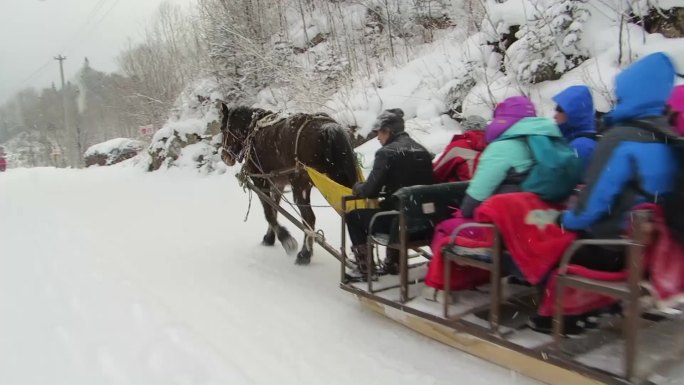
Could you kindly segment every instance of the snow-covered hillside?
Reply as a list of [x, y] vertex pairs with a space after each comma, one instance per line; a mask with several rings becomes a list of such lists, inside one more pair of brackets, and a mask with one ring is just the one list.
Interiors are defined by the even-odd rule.
[[[531, 380], [425, 338], [362, 308], [354, 297], [338, 288], [339, 264], [319, 249], [309, 267], [295, 266], [280, 246], [270, 248], [259, 245], [266, 225], [259, 208], [253, 207], [247, 223], [243, 223], [248, 198], [229, 175], [200, 177], [194, 171], [180, 170], [148, 174], [133, 168], [113, 167], [82, 170], [14, 169], [0, 175], [0, 351], [0, 384], [24, 385], [53, 384], [354, 384], [535, 384]], [[339, 242], [337, 217], [330, 209], [318, 208], [319, 222], [333, 244]], [[314, 202], [323, 203], [318, 194]]]
[[[339, 2], [335, 11], [344, 17], [336, 22], [324, 12], [327, 8], [314, 0], [306, 16], [308, 38], [328, 36], [304, 51], [304, 34], [299, 18], [289, 14], [289, 36], [298, 51], [278, 68], [299, 74], [297, 79], [276, 79], [253, 97], [244, 97], [236, 102], [272, 110], [325, 112], [363, 136], [367, 135], [377, 115], [384, 109], [398, 107], [404, 110], [409, 132], [430, 150], [438, 154], [460, 128], [457, 118], [475, 114], [490, 118], [496, 104], [508, 96], [525, 94], [531, 98], [540, 116], [551, 116], [555, 107], [551, 97], [570, 85], [587, 84], [592, 90], [596, 109], [605, 113], [614, 105], [613, 78], [623, 68], [643, 55], [657, 51], [664, 51], [672, 58], [680, 73], [684, 72], [684, 38], [669, 38], [655, 31], [652, 12], [661, 13], [684, 5], [676, 0], [657, 1], [660, 10], [653, 10], [654, 2], [617, 0], [508, 0], [503, 2], [487, 1], [484, 8], [473, 9], [471, 14], [464, 13], [471, 1], [455, 1], [445, 8], [431, 10], [433, 16], [442, 13], [453, 23], [436, 30], [429, 40], [421, 39], [415, 30], [407, 30], [394, 48], [403, 54], [390, 58], [384, 46], [361, 58], [349, 56], [348, 60], [365, 60], [365, 69], [355, 72], [346, 65], [344, 81], [331, 79], [326, 84], [335, 90], [323, 96], [316, 83], [307, 77], [316, 71], [341, 37], [334, 32], [344, 27], [351, 39], [375, 33], [374, 22], [367, 20], [363, 25], [359, 20], [370, 17], [357, 2]], [[227, 86], [213, 80], [205, 80], [189, 86], [179, 99], [176, 110], [167, 124], [155, 137], [149, 151], [152, 156], [139, 163], [152, 169], [169, 166], [196, 167], [205, 172], [224, 171], [216, 152], [220, 143], [214, 122], [218, 117], [213, 102], [224, 97]], [[405, 1], [391, 0], [392, 9], [406, 8], [402, 26], [411, 26], [424, 10], [406, 5]], [[370, 154], [377, 144], [368, 144], [359, 151]], [[478, 31], [462, 20], [477, 20]], [[368, 6], [381, 6], [377, 1], [370, 1]], [[335, 64], [327, 62], [327, 68], [331, 71]], [[676, 12], [670, 21], [677, 23]]]

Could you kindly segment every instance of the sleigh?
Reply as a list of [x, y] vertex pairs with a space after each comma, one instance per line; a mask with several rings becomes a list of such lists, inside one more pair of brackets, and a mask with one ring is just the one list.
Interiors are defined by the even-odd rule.
[[[419, 333], [455, 348], [548, 384], [672, 384], [684, 381], [684, 318], [674, 304], [671, 308], [648, 306], [653, 303], [644, 265], [644, 250], [652, 236], [650, 212], [640, 212], [631, 238], [616, 240], [580, 240], [573, 243], [561, 260], [555, 285], [556, 297], [553, 335], [538, 333], [525, 326], [529, 317], [537, 312], [541, 292], [534, 287], [508, 280], [504, 270], [505, 246], [499, 236], [485, 256], [475, 253], [464, 253], [462, 248], [445, 248], [444, 253], [446, 261], [487, 270], [492, 274], [489, 283], [472, 290], [464, 290], [429, 299], [422, 295], [426, 287], [423, 281], [431, 255], [427, 249], [434, 226], [449, 215], [459, 203], [467, 184], [451, 183], [429, 186], [414, 186], [401, 189], [392, 196], [395, 210], [377, 214], [393, 216], [394, 225], [389, 233], [374, 232], [372, 222], [368, 245], [369, 249], [388, 247], [400, 250], [400, 273], [396, 276], [374, 276], [371, 272], [361, 280], [350, 280], [349, 272], [356, 265], [347, 255], [345, 215], [354, 208], [372, 207], [374, 203], [349, 194], [350, 190], [311, 170], [311, 176], [317, 187], [340, 215], [342, 240], [339, 248], [328, 243], [322, 233], [308, 229], [304, 223], [267, 196], [262, 196], [287, 219], [313, 238], [323, 249], [340, 261], [340, 287], [358, 298], [362, 305]], [[561, 337], [563, 288], [579, 289], [587, 293], [599, 293], [622, 301], [624, 315], [612, 315], [601, 320], [598, 329], [589, 331], [581, 338], [567, 338]], [[621, 245], [627, 249], [627, 269], [611, 277], [576, 268], [569, 263], [574, 252], [589, 244], [598, 245]], [[496, 234], [498, 229], [493, 224], [474, 224], [490, 228]], [[263, 193], [246, 182], [257, 195]]]
[[[396, 276], [387, 275], [378, 277], [370, 273], [363, 280], [351, 281], [348, 273], [356, 265], [347, 255], [345, 214], [355, 208], [369, 207], [375, 204], [350, 194], [350, 190], [313, 171], [312, 177], [317, 187], [330, 202], [338, 198], [340, 203], [332, 205], [340, 215], [342, 240], [339, 248], [329, 244], [322, 234], [307, 228], [298, 218], [272, 201], [273, 207], [291, 222], [314, 238], [315, 242], [340, 261], [340, 287], [358, 298], [362, 305], [419, 333], [455, 348], [548, 384], [673, 384], [684, 379], [684, 319], [678, 309], [648, 306], [652, 303], [644, 268], [644, 249], [648, 244], [652, 229], [649, 212], [639, 213], [635, 231], [630, 239], [575, 241], [562, 258], [558, 271], [553, 335], [538, 333], [525, 326], [529, 317], [536, 313], [541, 294], [538, 289], [507, 279], [504, 269], [505, 246], [498, 236], [484, 259], [479, 253], [464, 253], [462, 248], [445, 248], [445, 260], [490, 271], [492, 277], [488, 283], [473, 290], [464, 290], [429, 299], [422, 295], [426, 287], [423, 282], [427, 269], [429, 237], [436, 224], [450, 215], [466, 188], [464, 183], [451, 183], [429, 186], [414, 186], [401, 189], [392, 196], [395, 210], [377, 214], [394, 216], [394, 225], [390, 233], [374, 232], [372, 224], [368, 244], [369, 249], [388, 247], [400, 250], [400, 273]], [[624, 315], [613, 315], [601, 320], [598, 329], [589, 331], [581, 338], [565, 338], [561, 336], [563, 288], [576, 288], [588, 293], [600, 293], [622, 301]], [[573, 267], [569, 262], [574, 252], [589, 244], [598, 245], [623, 245], [627, 251], [627, 269], [614, 276], [604, 276]], [[496, 233], [496, 227], [490, 223], [474, 225], [489, 227]], [[263, 193], [247, 184], [257, 194]]]

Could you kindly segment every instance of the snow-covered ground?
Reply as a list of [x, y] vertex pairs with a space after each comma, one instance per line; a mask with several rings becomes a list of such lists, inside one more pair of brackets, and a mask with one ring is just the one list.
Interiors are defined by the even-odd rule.
[[[338, 288], [338, 265], [333, 258], [318, 250], [310, 267], [295, 266], [280, 246], [269, 248], [259, 244], [266, 226], [258, 202], [254, 201], [248, 221], [243, 223], [248, 199], [230, 174], [201, 176], [188, 169], [145, 174], [135, 168], [115, 167], [86, 170], [42, 169], [12, 169], [0, 176], [0, 384], [352, 384], [534, 384], [532, 380], [429, 340], [361, 307], [353, 297]], [[339, 241], [337, 218], [330, 209], [318, 208], [319, 222], [333, 244]]]

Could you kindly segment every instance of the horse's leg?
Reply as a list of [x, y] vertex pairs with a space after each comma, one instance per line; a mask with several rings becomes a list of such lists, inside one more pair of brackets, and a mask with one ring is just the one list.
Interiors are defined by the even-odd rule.
[[[315, 229], [315, 215], [310, 205], [310, 194], [312, 187], [311, 182], [303, 178], [299, 178], [292, 181], [292, 188], [294, 200], [298, 207], [304, 222], [311, 230]], [[306, 265], [310, 263], [313, 250], [314, 238], [306, 234], [304, 237], [303, 247], [297, 255], [295, 263], [301, 265]]]
[[[280, 226], [277, 222], [277, 210], [274, 214], [276, 218], [276, 227], [273, 226], [269, 223], [267, 231], [262, 240], [262, 244], [268, 246], [272, 246], [275, 244], [276, 236], [276, 231]], [[269, 189], [271, 199], [277, 204], [280, 205], [281, 195], [274, 189]]]
[[[267, 231], [263, 238], [262, 243], [266, 245], [274, 245], [276, 235], [288, 254], [294, 253], [298, 247], [297, 241], [291, 236], [288, 230], [277, 222], [277, 210], [273, 207], [265, 200], [260, 197], [265, 216], [269, 226]], [[270, 196], [276, 204], [279, 204], [281, 196], [280, 194], [275, 192], [268, 186], [268, 182], [261, 180], [255, 181], [255, 185], [262, 191]]]

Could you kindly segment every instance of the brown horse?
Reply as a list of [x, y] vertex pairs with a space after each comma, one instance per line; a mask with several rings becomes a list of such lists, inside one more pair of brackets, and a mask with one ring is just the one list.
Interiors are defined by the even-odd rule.
[[[227, 104], [221, 103], [221, 129], [223, 136], [221, 159], [230, 166], [244, 161], [243, 170], [250, 174], [253, 184], [279, 204], [285, 186], [290, 184], [295, 202], [306, 225], [311, 229], [315, 229], [315, 216], [310, 204], [310, 194], [313, 184], [303, 166], [311, 167], [325, 174], [338, 183], [351, 188], [357, 180], [357, 176], [354, 152], [347, 134], [342, 127], [327, 115], [297, 114], [285, 117], [259, 108], [238, 107], [228, 108]], [[277, 222], [277, 211], [261, 198], [262, 205], [269, 226], [261, 244], [271, 246], [278, 239], [289, 254], [295, 252], [298, 245], [287, 229]], [[296, 259], [295, 264], [309, 264], [313, 249], [313, 238], [305, 235], [304, 244]], [[280, 173], [279, 175], [266, 178], [262, 174]]]

